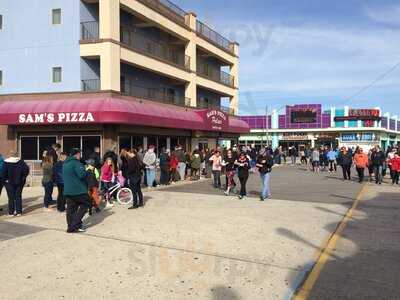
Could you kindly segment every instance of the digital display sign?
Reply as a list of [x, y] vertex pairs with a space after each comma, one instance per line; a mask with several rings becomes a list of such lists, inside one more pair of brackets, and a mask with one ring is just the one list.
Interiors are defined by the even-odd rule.
[[350, 109], [349, 111], [349, 115], [347, 116], [336, 117], [333, 119], [337, 122], [348, 121], [364, 121], [364, 126], [367, 127], [373, 127], [373, 123], [374, 121], [378, 121], [381, 119], [380, 116], [380, 111], [376, 109]]
[[317, 110], [314, 108], [297, 108], [299, 109], [292, 110], [290, 113], [290, 117], [291, 123], [299, 124], [300, 123], [316, 123], [317, 119]]

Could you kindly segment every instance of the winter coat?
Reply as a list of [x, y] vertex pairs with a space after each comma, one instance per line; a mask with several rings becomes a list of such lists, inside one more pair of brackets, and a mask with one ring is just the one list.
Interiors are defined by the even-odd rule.
[[391, 165], [391, 167], [392, 171], [399, 172], [400, 172], [400, 157], [396, 157], [398, 158], [394, 158], [389, 161], [389, 162]]
[[106, 182], [111, 182], [113, 177], [113, 169], [112, 165], [109, 165], [105, 163], [101, 169], [101, 181]]
[[86, 182], [89, 190], [90, 189], [94, 187], [97, 187], [99, 184], [98, 180], [99, 176], [98, 175], [98, 171], [96, 168], [92, 169], [91, 170], [88, 166], [86, 169], [87, 174], [86, 177]]
[[130, 158], [128, 159], [127, 174], [127, 178], [133, 178], [131, 177], [137, 178], [142, 176], [143, 165], [142, 163], [137, 156], [136, 157]]
[[364, 153], [356, 153], [354, 156], [354, 160], [356, 167], [361, 168], [366, 168], [368, 165], [368, 156]]
[[147, 151], [144, 156], [143, 161], [143, 163], [147, 169], [155, 169], [157, 162], [157, 158], [155, 153], [153, 152]]
[[339, 157], [339, 159], [340, 165], [344, 166], [348, 166], [350, 165], [351, 167], [352, 163], [352, 154], [349, 152], [345, 154], [341, 153]]
[[262, 167], [258, 167], [259, 173], [262, 174], [270, 173], [272, 171], [273, 163], [273, 158], [268, 154], [264, 155], [260, 155], [257, 159], [257, 163], [258, 165], [262, 165]]
[[44, 163], [42, 166], [43, 174], [42, 183], [45, 184], [51, 182], [53, 182], [53, 165], [48, 163]]
[[87, 172], [86, 172], [83, 164], [73, 156], [69, 156], [64, 162], [63, 168], [64, 188], [64, 196], [74, 196], [86, 194], [88, 193], [88, 188], [86, 180]]
[[61, 185], [64, 183], [63, 176], [62, 171], [63, 173], [63, 161], [58, 161], [54, 164], [53, 168], [53, 172], [54, 182], [59, 185]]
[[201, 159], [200, 154], [194, 154], [191, 160], [190, 165], [192, 169], [196, 169], [196, 170], [200, 169], [201, 165]]
[[371, 155], [371, 161], [373, 166], [383, 166], [383, 165], [385, 161], [386, 160], [385, 155], [382, 151], [376, 151], [378, 152], [373, 151]]
[[176, 157], [177, 156], [171, 155], [170, 160], [170, 169], [172, 170], [176, 170], [178, 166], [179, 161], [178, 160]]
[[4, 182], [8, 182], [10, 184], [18, 186], [23, 185], [25, 185], [26, 179], [29, 174], [29, 168], [27, 164], [21, 159], [17, 157], [10, 157], [4, 161], [3, 172], [3, 178]]

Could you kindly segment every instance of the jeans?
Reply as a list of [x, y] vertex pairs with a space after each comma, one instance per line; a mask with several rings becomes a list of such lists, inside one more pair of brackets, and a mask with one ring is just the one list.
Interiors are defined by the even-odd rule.
[[343, 177], [346, 180], [351, 180], [351, 165], [342, 165]]
[[360, 183], [364, 181], [364, 174], [365, 168], [357, 167], [356, 169], [358, 174], [359, 180]]
[[18, 214], [22, 214], [22, 192], [24, 185], [15, 185], [7, 183], [5, 183], [5, 187], [7, 192], [8, 198], [8, 203], [9, 215], [13, 215], [15, 211]]
[[184, 162], [179, 162], [178, 165], [178, 171], [180, 176], [180, 180], [185, 180], [186, 167], [186, 163]]
[[50, 181], [50, 182], [43, 183], [44, 191], [44, 207], [46, 208], [50, 207], [49, 206], [53, 201], [52, 197], [54, 186], [53, 182]]
[[82, 224], [82, 220], [84, 216], [88, 210], [91, 206], [90, 199], [88, 194], [81, 194], [83, 195], [66, 196], [67, 206], [67, 211], [66, 216], [68, 228], [67, 231], [69, 232], [73, 232], [81, 228]]
[[65, 198], [63, 194], [64, 190], [64, 185], [62, 184], [57, 184], [58, 193], [57, 202], [57, 210], [60, 212], [66, 211], [65, 210], [66, 203]]
[[165, 166], [161, 167], [160, 182], [160, 184], [166, 185], [169, 184], [170, 180], [170, 172], [168, 167], [163, 167]]
[[155, 169], [146, 169], [147, 185], [149, 187], [153, 187], [153, 184], [155, 180], [155, 176], [156, 174]]
[[242, 196], [246, 196], [247, 195], [246, 186], [247, 181], [249, 177], [247, 176], [243, 177], [239, 177], [239, 180], [241, 185], [240, 194], [238, 195]]
[[214, 170], [212, 171], [213, 175], [214, 187], [216, 188], [221, 187], [221, 181], [220, 177], [221, 175], [221, 171], [219, 170]]
[[135, 207], [139, 207], [144, 205], [144, 201], [143, 196], [141, 189], [141, 176], [137, 177], [133, 176], [128, 178], [128, 185], [131, 190], [133, 194], [133, 206]]
[[393, 172], [392, 179], [392, 183], [395, 184], [399, 184], [399, 173], [396, 171], [391, 171]]
[[291, 161], [292, 165], [295, 165], [297, 161], [297, 157], [295, 156], [291, 156]]
[[263, 200], [271, 195], [270, 184], [270, 173], [266, 173], [264, 174], [260, 174], [262, 182], [262, 191], [261, 196]]
[[382, 174], [383, 166], [381, 165], [377, 166], [374, 166], [373, 169], [374, 169], [375, 181], [377, 184], [381, 184], [382, 182]]
[[334, 171], [336, 172], [337, 171], [337, 167], [336, 162], [335, 160], [329, 160], [329, 171], [333, 172]]

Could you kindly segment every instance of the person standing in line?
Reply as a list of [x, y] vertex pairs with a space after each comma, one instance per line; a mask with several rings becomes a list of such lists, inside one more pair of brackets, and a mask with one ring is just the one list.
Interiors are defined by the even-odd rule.
[[312, 171], [315, 173], [319, 173], [320, 171], [320, 154], [317, 148], [315, 148], [312, 150], [311, 157], [312, 167]]
[[355, 164], [359, 179], [360, 184], [361, 183], [365, 180], [364, 179], [365, 168], [369, 167], [368, 166], [368, 156], [364, 153], [362, 148], [358, 148], [358, 149], [354, 156], [354, 164]]
[[[4, 159], [2, 155], [1, 153], [0, 156], [0, 197], [3, 189], [4, 181], [3, 177], [4, 163]], [[3, 211], [3, 208], [0, 207], [0, 211]]]
[[47, 151], [45, 155], [49, 155], [52, 156], [53, 164], [54, 164], [58, 161], [58, 157], [61, 147], [61, 145], [57, 143], [54, 143]]
[[133, 149], [129, 154], [127, 173], [128, 186], [131, 190], [133, 194], [133, 205], [128, 209], [136, 209], [144, 206], [144, 200], [141, 188], [143, 165], [137, 155], [137, 151]]
[[44, 210], [47, 211], [52, 211], [52, 210], [49, 206], [54, 203], [53, 202], [52, 195], [53, 194], [54, 184], [53, 179], [54, 181], [53, 164], [53, 157], [52, 155], [48, 153], [44, 158], [42, 164], [43, 177], [42, 178], [42, 185], [44, 188]]
[[210, 162], [210, 159], [213, 154], [212, 153], [209, 148], [206, 148], [205, 153], [204, 159], [205, 161], [205, 177], [207, 178], [211, 178], [212, 170], [212, 162]]
[[246, 154], [243, 151], [239, 156], [237, 160], [236, 159], [235, 164], [238, 168], [238, 176], [241, 186], [240, 192], [238, 197], [240, 198], [238, 199], [243, 199], [247, 194], [246, 187], [247, 181], [249, 177], [249, 172], [250, 164], [249, 159]]
[[101, 169], [102, 165], [100, 153], [100, 147], [96, 146], [95, 148], [94, 146], [94, 151], [89, 155], [88, 159], [92, 159], [94, 161], [95, 167], [98, 171]]
[[70, 155], [65, 161], [63, 167], [64, 189], [64, 194], [67, 204], [67, 211], [66, 215], [67, 223], [67, 233], [84, 232], [82, 220], [91, 205], [88, 193], [88, 188], [86, 180], [87, 176], [84, 166], [81, 162], [81, 151], [75, 148], [71, 150]]
[[373, 167], [376, 185], [377, 184], [381, 185], [383, 180], [382, 175], [383, 169], [383, 165], [385, 161], [385, 155], [383, 151], [382, 152], [379, 146], [375, 146], [374, 150], [372, 152], [371, 156], [371, 160]]
[[9, 157], [4, 161], [3, 174], [4, 185], [6, 189], [8, 197], [8, 208], [10, 216], [22, 216], [22, 193], [24, 186], [26, 182], [26, 179], [29, 174], [29, 168], [25, 161], [18, 157], [15, 151], [11, 151]]
[[88, 188], [88, 193], [90, 201], [89, 215], [93, 215], [93, 208], [94, 206], [96, 212], [100, 212], [100, 203], [101, 201], [98, 190], [99, 184], [100, 175], [98, 170], [96, 167], [96, 163], [94, 159], [88, 159], [86, 162], [86, 173], [87, 171], [86, 181]]
[[329, 173], [336, 172], [337, 172], [337, 166], [336, 161], [337, 157], [337, 153], [333, 148], [329, 148], [331, 149], [327, 152], [327, 157], [329, 164]]
[[235, 159], [231, 150], [228, 150], [226, 158], [223, 160], [222, 165], [225, 166], [225, 172], [227, 185], [225, 186], [227, 187], [225, 192], [223, 193], [227, 196], [229, 196], [231, 190], [234, 186], [233, 183], [233, 179], [235, 175], [235, 167], [236, 169], [235, 163]]
[[155, 179], [157, 163], [157, 158], [155, 152], [155, 147], [152, 145], [150, 145], [148, 150], [145, 154], [143, 159], [143, 163], [146, 169], [147, 187], [151, 188], [157, 184], [154, 184], [156, 179]]
[[190, 162], [191, 172], [191, 180], [199, 180], [200, 178], [200, 177], [201, 157], [199, 152], [195, 150], [193, 154]]
[[262, 150], [259, 155], [257, 159], [257, 163], [258, 171], [259, 171], [262, 182], [262, 190], [260, 196], [260, 200], [263, 201], [271, 197], [270, 180], [270, 176], [272, 169], [273, 165], [273, 161], [271, 156], [264, 150]]
[[212, 162], [212, 172], [213, 176], [214, 188], [221, 188], [221, 180], [220, 175], [221, 177], [222, 164], [222, 160], [221, 153], [218, 149], [212, 156], [212, 157], [208, 160]]
[[392, 179], [392, 185], [397, 184], [398, 186], [399, 182], [400, 164], [400, 157], [398, 153], [396, 152], [395, 151], [394, 157], [389, 161], [391, 165]]
[[53, 170], [54, 178], [54, 183], [56, 184], [58, 192], [57, 201], [57, 211], [60, 212], [64, 212], [65, 210], [66, 203], [64, 195], [63, 196], [64, 190], [64, 182], [62, 172], [63, 174], [63, 166], [64, 162], [67, 157], [67, 153], [63, 152], [61, 153], [60, 153], [58, 161], [54, 164]]
[[182, 146], [178, 145], [176, 148], [175, 153], [174, 153], [176, 158], [178, 159], [178, 171], [180, 176], [180, 180], [184, 181], [185, 180], [186, 166], [186, 158], [184, 150], [183, 151]]
[[178, 170], [178, 166], [179, 162], [174, 153], [175, 152], [173, 152], [170, 157], [170, 180], [172, 184], [174, 184], [180, 180], [179, 175], [180, 177]]
[[161, 151], [160, 158], [159, 156], [160, 162], [160, 184], [163, 185], [169, 185], [170, 181], [170, 159], [169, 150], [168, 150], [163, 147]]
[[347, 150], [344, 146], [341, 150], [340, 156], [339, 157], [340, 165], [342, 169], [343, 175], [343, 180], [351, 180], [351, 168], [353, 159], [352, 158], [352, 154], [349, 152]]
[[110, 195], [108, 194], [109, 190], [112, 186], [113, 178], [115, 174], [114, 172], [113, 161], [111, 157], [108, 157], [105, 161], [101, 169], [100, 179], [101, 181], [101, 186], [105, 196], [106, 205], [107, 209], [109, 207], [113, 207], [113, 205], [110, 200]]

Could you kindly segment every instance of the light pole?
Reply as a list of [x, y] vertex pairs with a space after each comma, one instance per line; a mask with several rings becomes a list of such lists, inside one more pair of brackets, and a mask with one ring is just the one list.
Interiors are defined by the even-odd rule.
[[269, 129], [268, 114], [268, 105], [266, 105], [266, 146], [269, 147]]

